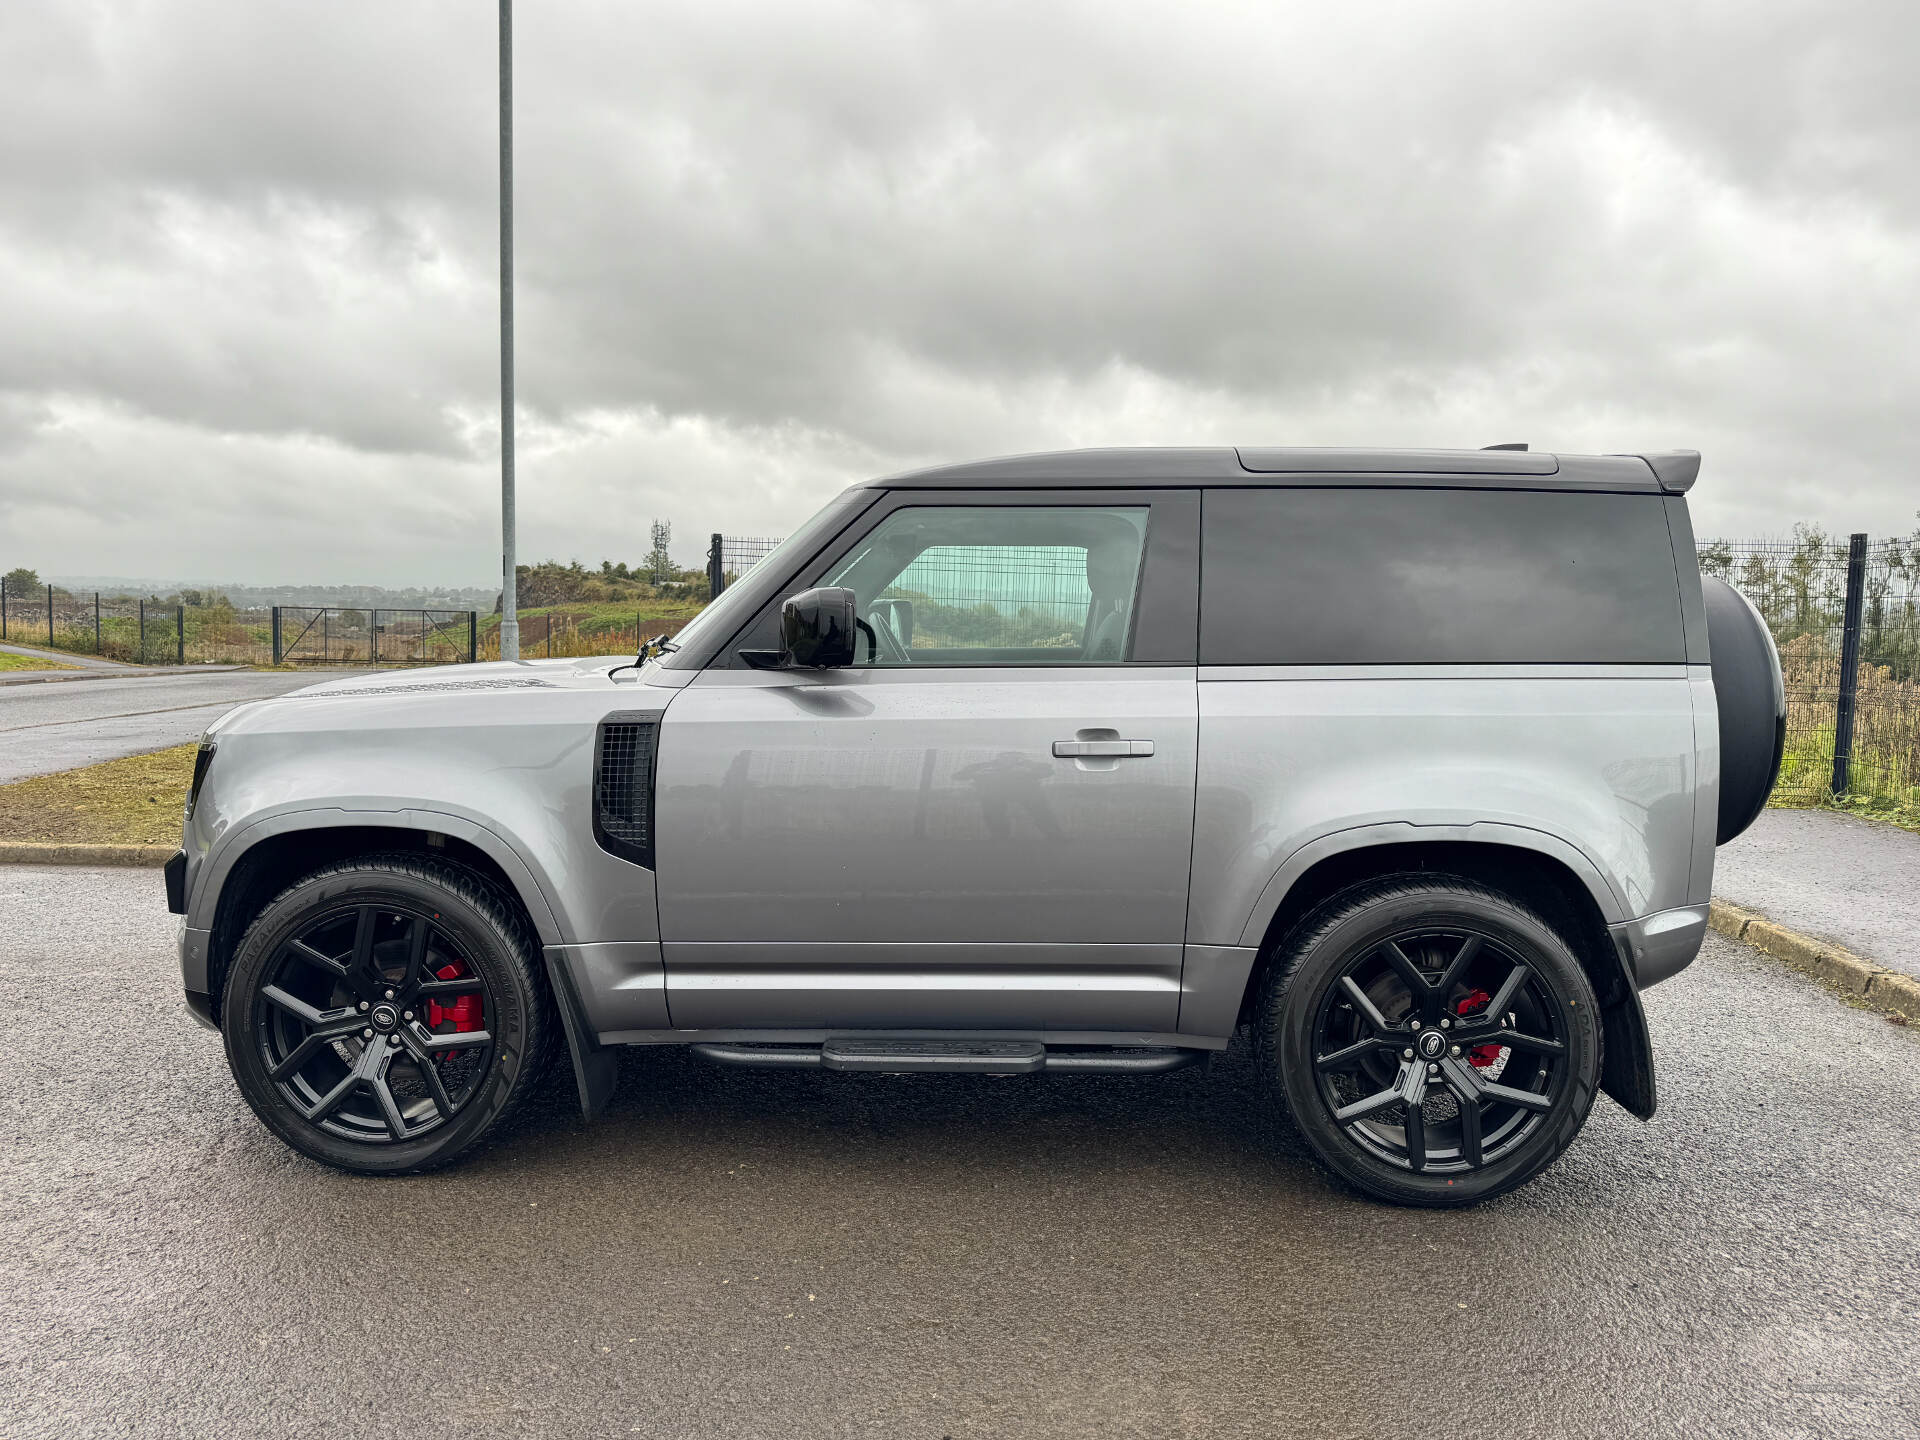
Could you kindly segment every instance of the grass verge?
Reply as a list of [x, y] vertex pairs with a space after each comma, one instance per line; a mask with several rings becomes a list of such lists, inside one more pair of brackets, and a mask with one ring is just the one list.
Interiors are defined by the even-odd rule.
[[81, 667], [62, 662], [8, 652], [0, 651], [0, 672], [23, 671], [75, 670]]
[[0, 786], [0, 838], [15, 841], [87, 844], [177, 845], [182, 815], [198, 742], [147, 754], [132, 756]]

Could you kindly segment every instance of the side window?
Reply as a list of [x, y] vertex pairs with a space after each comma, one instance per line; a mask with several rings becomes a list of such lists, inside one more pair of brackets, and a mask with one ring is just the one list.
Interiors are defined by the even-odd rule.
[[1252, 487], [1208, 490], [1203, 501], [1200, 650], [1201, 664], [1661, 663], [1685, 660], [1678, 582], [1664, 507], [1659, 496], [1512, 490]]
[[1148, 516], [1147, 507], [1013, 506], [913, 506], [894, 511], [819, 583], [853, 588], [865, 626], [859, 648], [860, 664], [894, 665], [1118, 664], [1128, 659]]

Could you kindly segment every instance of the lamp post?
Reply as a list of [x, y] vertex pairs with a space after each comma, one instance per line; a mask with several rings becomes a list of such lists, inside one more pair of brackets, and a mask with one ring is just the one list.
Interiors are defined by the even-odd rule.
[[500, 634], [500, 659], [519, 660], [519, 630], [517, 617], [516, 522], [515, 504], [512, 203], [512, 0], [499, 0], [499, 157], [501, 388], [501, 472], [503, 589]]

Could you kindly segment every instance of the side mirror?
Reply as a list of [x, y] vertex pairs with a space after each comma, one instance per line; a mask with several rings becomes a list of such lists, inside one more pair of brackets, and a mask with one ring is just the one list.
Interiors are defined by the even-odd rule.
[[782, 665], [809, 668], [845, 667], [854, 663], [856, 656], [856, 598], [853, 589], [842, 587], [821, 587], [793, 596], [783, 604], [781, 614]]

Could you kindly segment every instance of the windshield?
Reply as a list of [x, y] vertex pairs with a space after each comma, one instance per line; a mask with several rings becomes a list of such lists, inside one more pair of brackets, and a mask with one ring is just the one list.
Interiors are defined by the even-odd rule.
[[873, 492], [855, 489], [838, 495], [788, 536], [745, 575], [741, 577], [674, 636], [674, 649], [661, 660], [665, 668], [700, 667], [710, 656], [710, 651], [722, 644], [770, 598], [796, 560], [818, 548], [838, 530], [853, 512], [873, 499]]

